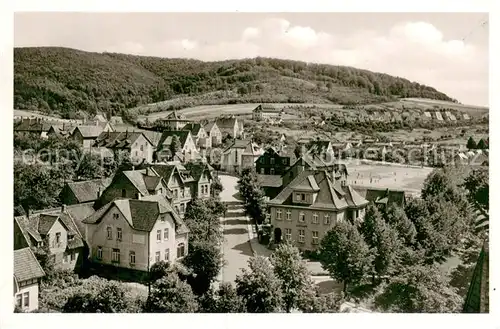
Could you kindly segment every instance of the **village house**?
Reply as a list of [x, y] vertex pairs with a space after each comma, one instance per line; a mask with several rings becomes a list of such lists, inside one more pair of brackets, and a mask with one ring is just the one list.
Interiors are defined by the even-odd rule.
[[292, 163], [296, 161], [295, 155], [293, 151], [287, 148], [282, 147], [278, 149], [278, 148], [269, 147], [256, 161], [256, 173], [263, 175], [281, 175], [290, 167]]
[[205, 187], [198, 186], [198, 183], [188, 170], [180, 163], [170, 163], [168, 164], [154, 164], [148, 165], [148, 169], [153, 171], [162, 178], [169, 190], [169, 197], [177, 213], [182, 217], [183, 217], [188, 205], [197, 194], [196, 193], [201, 190], [207, 193], [202, 193], [202, 195], [209, 195], [210, 190], [210, 186], [205, 182], [206, 176], [201, 179], [202, 174], [198, 176], [201, 180], [200, 184]]
[[124, 124], [123, 120], [121, 116], [111, 116], [110, 120], [108, 121], [113, 125], [119, 125]]
[[18, 122], [14, 124], [14, 132], [21, 134], [25, 136], [36, 136], [44, 138], [47, 138], [47, 134], [50, 128], [54, 123], [41, 118], [31, 118], [27, 119], [23, 119]]
[[76, 124], [68, 123], [64, 123], [60, 124], [52, 124], [47, 133], [47, 137], [65, 138], [69, 138], [77, 126]]
[[71, 182], [66, 182], [64, 186], [59, 195], [60, 200], [63, 204], [70, 205], [83, 203], [94, 202], [99, 199], [104, 190], [109, 186], [111, 182], [110, 177], [105, 179], [98, 179], [81, 181]]
[[211, 194], [211, 185], [214, 177], [213, 176], [214, 169], [207, 163], [203, 162], [189, 162], [184, 165], [185, 169], [194, 180], [192, 184], [191, 193], [194, 196], [201, 199], [206, 199], [210, 198]]
[[271, 175], [267, 174], [265, 175], [257, 174], [257, 178], [260, 185], [265, 195], [269, 200], [274, 198], [278, 195], [282, 188], [283, 182], [281, 175]]
[[137, 163], [144, 162], [151, 163], [153, 159], [153, 143], [141, 132], [127, 132], [102, 132], [94, 143], [93, 147], [103, 147], [111, 150], [114, 154], [118, 154], [123, 151], [129, 152], [132, 162]]
[[90, 149], [94, 144], [96, 140], [97, 140], [101, 133], [106, 132], [110, 132], [114, 131], [112, 127], [107, 122], [103, 123], [98, 121], [96, 121], [94, 125], [80, 125], [75, 127], [71, 133], [70, 137], [77, 142], [82, 148], [86, 149]]
[[336, 158], [335, 153], [333, 146], [331, 142], [326, 140], [317, 140], [311, 142], [308, 151], [307, 149], [307, 153], [321, 157], [321, 159], [327, 163], [332, 162], [333, 162], [335, 158]]
[[183, 127], [182, 130], [186, 131], [190, 131], [192, 137], [196, 146], [199, 148], [211, 148], [212, 146], [211, 139], [209, 135], [205, 130], [203, 126], [199, 123], [190, 123]]
[[154, 195], [161, 195], [170, 200], [172, 199], [172, 191], [169, 190], [168, 185], [161, 175], [157, 173], [154, 169], [146, 168], [147, 169], [134, 170], [127, 170], [116, 173], [108, 187], [104, 190], [99, 198], [95, 203], [94, 208], [98, 209], [116, 199], [140, 199], [147, 196]]
[[279, 121], [283, 117], [284, 111], [283, 109], [278, 107], [274, 105], [266, 104], [259, 104], [252, 112], [252, 119], [256, 121], [271, 119]]
[[365, 209], [369, 202], [358, 194], [351, 186], [346, 185], [344, 181], [337, 181], [332, 173], [325, 170], [304, 170], [287, 185], [282, 190], [276, 197], [268, 202], [270, 212], [271, 224], [274, 230], [272, 238], [275, 244], [283, 240], [295, 242], [300, 250], [312, 251], [317, 249], [321, 240], [337, 221], [348, 220], [353, 223], [363, 221], [365, 213]]
[[189, 121], [184, 115], [180, 114], [178, 114], [176, 110], [174, 110], [164, 118], [156, 120], [155, 122], [156, 126], [161, 127], [165, 129], [172, 130], [180, 130], [188, 124], [190, 123], [190, 119]]
[[102, 114], [96, 114], [93, 118], [94, 121], [98, 121], [104, 123], [108, 122], [108, 121], [104, 115]]
[[41, 248], [48, 245], [52, 257], [56, 268], [65, 270], [78, 271], [81, 267], [86, 256], [86, 250], [83, 236], [81, 231], [82, 227], [81, 223], [84, 218], [90, 215], [94, 212], [91, 204], [80, 204], [82, 205], [70, 206], [64, 206], [56, 208], [30, 212], [25, 216], [19, 216], [14, 218], [15, 225], [14, 236], [14, 249], [24, 246], [21, 244], [23, 240], [27, 242], [28, 246], [34, 248]]
[[439, 121], [444, 121], [441, 113], [442, 112], [436, 111], [435, 114], [436, 119]]
[[243, 124], [243, 123], [234, 116], [223, 116], [218, 118], [217, 117], [216, 123], [223, 136], [229, 135], [232, 138], [242, 138], [244, 133]]
[[92, 264], [106, 265], [117, 268], [146, 273], [150, 271], [151, 266], [161, 261], [174, 262], [186, 256], [188, 252], [188, 236], [189, 230], [181, 218], [173, 209], [170, 203], [162, 195], [154, 195], [138, 199], [127, 199], [115, 200], [105, 205], [83, 221], [85, 225], [86, 236], [89, 247], [89, 259]]
[[385, 188], [363, 187], [354, 186], [354, 188], [360, 196], [372, 203], [376, 206], [381, 210], [387, 210], [389, 207], [394, 206], [401, 208], [405, 208], [407, 196], [405, 191]]
[[210, 122], [203, 126], [204, 129], [208, 135], [211, 141], [211, 147], [214, 147], [219, 146], [222, 142], [222, 134], [220, 130], [215, 121], [211, 122]]
[[14, 305], [20, 310], [26, 312], [30, 312], [38, 309], [39, 303], [39, 289], [40, 279], [45, 276], [44, 272], [31, 249], [28, 247], [20, 249], [14, 250], [14, 288], [13, 292], [14, 300]]
[[174, 155], [171, 154], [171, 144], [177, 137], [180, 143], [176, 154], [183, 162], [193, 160], [199, 158], [199, 153], [196, 146], [195, 142], [192, 136], [190, 131], [184, 130], [166, 130], [162, 132], [162, 136], [158, 144], [156, 152], [156, 161], [166, 161], [171, 160]]
[[232, 144], [223, 151], [222, 156], [222, 160], [221, 169], [229, 173], [236, 173], [240, 172], [243, 168], [254, 167], [257, 160], [264, 152], [258, 145], [251, 140], [233, 140]]

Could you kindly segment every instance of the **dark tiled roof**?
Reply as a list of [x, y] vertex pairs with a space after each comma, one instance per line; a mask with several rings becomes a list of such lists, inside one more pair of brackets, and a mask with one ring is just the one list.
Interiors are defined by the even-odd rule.
[[204, 127], [203, 127], [207, 133], [211, 133], [210, 132], [215, 125], [216, 127], [216, 122], [214, 121], [212, 122], [207, 123]]
[[152, 131], [144, 130], [143, 133], [151, 142], [155, 149], [156, 148], [157, 148], [162, 136], [162, 133], [156, 131]]
[[280, 187], [282, 184], [282, 179], [280, 175], [263, 175], [257, 174], [257, 177], [259, 181], [261, 186], [266, 187]]
[[26, 213], [23, 207], [21, 206], [14, 206], [14, 216], [21, 216], [26, 215]]
[[293, 204], [292, 196], [295, 189], [303, 190], [304, 187], [308, 186], [312, 190], [317, 191], [317, 196], [314, 202], [311, 206], [304, 205], [304, 207], [310, 207], [327, 209], [338, 210], [348, 207], [344, 191], [334, 188], [334, 185], [329, 176], [328, 172], [321, 170], [314, 171], [312, 170], [306, 170], [300, 174], [285, 187], [283, 189], [273, 200], [269, 201], [269, 204], [285, 205], [289, 205]]
[[178, 112], [176, 111], [175, 110], [170, 113], [163, 119], [160, 120], [173, 121], [187, 121], [186, 117], [184, 115], [176, 113]]
[[82, 125], [75, 127], [75, 128], [72, 134], [75, 134], [77, 130], [81, 133], [84, 138], [97, 138], [103, 132], [104, 128], [104, 126], [100, 125]]
[[45, 274], [42, 268], [38, 262], [35, 256], [29, 247], [21, 249], [14, 251], [14, 276], [18, 282], [39, 278], [44, 276]]
[[186, 125], [181, 129], [184, 130], [190, 131], [193, 136], [197, 136], [201, 128], [201, 125], [198, 123], [190, 123]]
[[48, 132], [48, 131], [53, 123], [49, 121], [38, 119], [24, 119], [14, 126], [14, 131], [18, 131], [39, 132]]
[[164, 181], [168, 184], [169, 181], [172, 175], [172, 174], [176, 168], [176, 165], [172, 164], [152, 164], [148, 167], [151, 168], [164, 179]]
[[221, 117], [223, 118], [218, 118], [216, 121], [217, 126], [221, 129], [233, 129], [235, 124], [237, 121], [237, 119], [233, 117]]
[[120, 149], [125, 148], [129, 148], [142, 134], [151, 144], [151, 141], [141, 132], [129, 132], [103, 132], [98, 136], [94, 146], [97, 147], [116, 148]]
[[38, 231], [38, 218], [29, 220], [26, 216], [19, 216], [14, 218], [16, 220], [28, 243], [30, 244], [31, 240], [29, 237], [33, 238], [36, 241], [41, 243], [42, 239], [39, 232]]
[[97, 200], [99, 191], [103, 192], [111, 183], [111, 179], [107, 178], [105, 179], [98, 179], [85, 181], [75, 182], [70, 182], [66, 183], [67, 187], [72, 191], [74, 195], [77, 199], [79, 203], [84, 203]]
[[161, 138], [158, 144], [158, 148], [159, 150], [164, 149], [168, 149], [168, 148], [172, 142], [174, 136], [178, 136], [180, 141], [181, 147], [181, 148], [185, 146], [186, 140], [187, 140], [190, 133], [190, 131], [186, 130], [176, 131], [172, 131], [165, 130], [162, 134]]
[[211, 173], [214, 169], [207, 163], [193, 162], [189, 162], [185, 164], [184, 163], [185, 169], [189, 172], [191, 177], [197, 182], [199, 181], [202, 175], [205, 171], [208, 171], [208, 173], [211, 177]]
[[352, 186], [347, 185], [341, 187], [344, 192], [345, 192], [345, 196], [347, 203], [349, 207], [359, 207], [367, 205], [369, 201], [362, 197], [357, 191], [352, 188]]
[[143, 176], [143, 177], [145, 185], [148, 191], [154, 191], [159, 184], [161, 183], [162, 179], [161, 177], [155, 176], [145, 176], [147, 175]]
[[42, 235], [46, 235], [50, 230], [59, 217], [55, 215], [43, 214], [41, 214], [39, 218], [38, 225], [38, 232]]
[[403, 207], [405, 203], [405, 192], [400, 190], [394, 190], [379, 188], [375, 188], [369, 187], [371, 188], [361, 187], [354, 187], [360, 196], [364, 198], [370, 202], [373, 202], [377, 204], [385, 204], [389, 206], [394, 204], [400, 207]]

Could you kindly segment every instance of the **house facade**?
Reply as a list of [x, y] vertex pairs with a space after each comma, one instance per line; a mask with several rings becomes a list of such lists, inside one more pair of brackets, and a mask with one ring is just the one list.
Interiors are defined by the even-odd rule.
[[291, 165], [296, 159], [294, 153], [285, 149], [277, 149], [270, 147], [257, 159], [256, 164], [256, 170], [258, 174], [265, 175], [282, 175]]
[[90, 262], [146, 272], [156, 263], [162, 261], [173, 262], [183, 258], [188, 252], [188, 236], [189, 230], [182, 220], [172, 208], [169, 202], [161, 196], [150, 196], [140, 200], [132, 200], [126, 199], [113, 201], [106, 205], [84, 221], [87, 239], [89, 246]]
[[80, 125], [75, 127], [72, 132], [70, 137], [78, 143], [82, 148], [86, 149], [90, 149], [101, 134], [103, 132], [112, 132], [113, 130], [108, 122], [102, 122], [96, 121], [94, 125]]
[[252, 119], [256, 121], [259, 121], [269, 119], [278, 120], [278, 121], [282, 119], [284, 112], [284, 110], [279, 108], [272, 105], [260, 104], [252, 111]]
[[254, 167], [257, 160], [264, 152], [257, 144], [250, 140], [234, 140], [230, 146], [224, 150], [222, 154], [221, 169], [227, 172], [231, 173], [235, 173], [240, 172], [243, 168]]
[[14, 132], [21, 134], [25, 136], [38, 136], [43, 138], [47, 138], [47, 134], [49, 130], [52, 125], [52, 123], [48, 121], [41, 118], [30, 118], [26, 119], [23, 119], [15, 123], [14, 128]]
[[160, 119], [155, 122], [156, 125], [165, 129], [172, 130], [180, 130], [185, 126], [190, 123], [190, 120], [186, 119], [185, 115], [179, 114], [178, 114], [176, 110], [173, 110], [167, 117]]
[[116, 154], [124, 151], [129, 152], [132, 162], [137, 163], [145, 162], [147, 163], [151, 163], [153, 159], [153, 143], [141, 132], [132, 132], [127, 131], [123, 132], [102, 132], [98, 137], [92, 146], [97, 148], [104, 147]]
[[307, 153], [315, 156], [319, 156], [321, 159], [327, 163], [331, 163], [334, 161], [335, 157], [335, 151], [333, 147], [333, 144], [329, 141], [320, 140], [316, 140], [311, 142], [307, 151]]
[[30, 248], [27, 247], [22, 249], [14, 250], [14, 285], [13, 289], [14, 305], [19, 309], [26, 312], [30, 312], [38, 309], [39, 301], [38, 303], [40, 279], [46, 275]]
[[185, 130], [190, 131], [193, 141], [197, 148], [211, 148], [212, 146], [212, 140], [209, 135], [201, 124], [197, 123], [190, 123], [182, 128], [182, 130]]
[[239, 138], [243, 137], [244, 131], [242, 122], [239, 120], [234, 116], [225, 116], [217, 119], [216, 122], [217, 125], [223, 136], [224, 135], [228, 135], [232, 138]]
[[348, 220], [352, 222], [364, 221], [365, 211], [368, 201], [362, 197], [351, 187], [335, 181], [331, 174], [325, 170], [306, 170], [285, 186], [277, 196], [268, 202], [273, 233], [272, 238], [276, 244], [284, 240], [295, 242], [299, 249], [313, 251], [317, 249], [321, 240], [337, 221]]
[[208, 123], [203, 127], [206, 132], [208, 135], [211, 141], [211, 147], [215, 147], [221, 144], [222, 142], [222, 134], [220, 130], [215, 121], [213, 122]]
[[177, 156], [183, 161], [189, 161], [198, 158], [199, 154], [196, 144], [192, 136], [190, 131], [184, 130], [164, 130], [156, 151], [156, 161], [168, 161], [172, 159], [172, 155], [170, 149], [174, 139], [178, 139], [180, 143]]

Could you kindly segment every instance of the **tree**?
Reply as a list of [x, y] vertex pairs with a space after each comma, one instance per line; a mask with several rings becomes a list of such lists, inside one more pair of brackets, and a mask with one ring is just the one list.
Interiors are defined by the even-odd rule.
[[43, 279], [45, 281], [50, 281], [56, 273], [55, 264], [55, 256], [51, 253], [50, 248], [50, 241], [47, 235], [43, 240], [41, 247], [34, 248], [34, 253], [40, 265], [44, 271], [45, 275]]
[[488, 147], [484, 139], [480, 139], [480, 140], [477, 144], [477, 149], [484, 150], [488, 149]]
[[472, 149], [476, 149], [477, 147], [477, 145], [472, 136], [470, 136], [468, 140], [466, 145], [467, 149], [471, 150]]
[[304, 300], [306, 301], [300, 308], [301, 311], [305, 313], [338, 313], [341, 305], [344, 299], [344, 293], [338, 294], [335, 293], [321, 294], [319, 290], [316, 286], [309, 294]]
[[360, 282], [364, 275], [368, 272], [371, 262], [371, 257], [369, 248], [356, 228], [356, 227], [346, 222], [338, 222], [332, 228], [324, 237], [321, 242], [319, 251], [321, 262], [324, 268], [329, 272], [331, 277], [344, 283], [344, 294], [347, 290], [348, 284], [354, 284]]
[[380, 294], [375, 297], [376, 305], [389, 312], [420, 313], [438, 313], [459, 312], [463, 302], [462, 298], [456, 293], [455, 289], [450, 287], [448, 282], [448, 278], [443, 275], [437, 266], [429, 266], [415, 265], [408, 268], [398, 276], [391, 279], [391, 281]]
[[261, 256], [250, 258], [249, 263], [250, 270], [242, 269], [242, 274], [237, 276], [235, 281], [237, 294], [242, 297], [247, 311], [251, 313], [271, 313], [280, 311], [282, 308], [282, 303], [281, 282], [274, 273], [271, 262], [267, 259]]
[[88, 292], [80, 291], [69, 297], [63, 308], [63, 313], [125, 313], [130, 307], [131, 301], [126, 298], [125, 293], [125, 289], [117, 283], [112, 281], [107, 281], [104, 286], [96, 290]]
[[394, 205], [390, 205], [384, 215], [386, 222], [398, 232], [399, 238], [403, 241], [406, 246], [413, 246], [415, 243], [415, 238], [417, 233], [415, 227], [413, 223], [406, 215], [404, 209], [393, 204]]
[[145, 312], [160, 313], [192, 313], [198, 311], [198, 304], [195, 296], [192, 291], [190, 286], [185, 282], [181, 281], [175, 273], [169, 273], [169, 274], [156, 281], [152, 286], [151, 291], [146, 302], [144, 309]]
[[284, 307], [287, 313], [290, 313], [292, 309], [297, 308], [301, 302], [301, 300], [304, 296], [306, 291], [312, 287], [313, 283], [310, 278], [310, 274], [297, 248], [288, 243], [283, 243], [274, 252], [271, 257], [271, 262], [274, 268], [274, 272], [277, 278], [281, 279], [281, 289], [283, 297], [283, 301]]
[[211, 186], [211, 193], [212, 197], [219, 197], [220, 193], [224, 190], [224, 188], [218, 176], [215, 176], [212, 181]]
[[212, 313], [245, 313], [245, 305], [241, 296], [238, 295], [236, 290], [231, 283], [224, 282], [220, 284], [218, 291], [210, 291], [201, 298], [200, 306], [202, 305], [203, 312]]
[[103, 167], [103, 161], [100, 156], [90, 153], [85, 153], [81, 159], [80, 162], [76, 164], [76, 169], [75, 173], [76, 177], [80, 180], [89, 180], [93, 179], [102, 178], [104, 174]]
[[365, 218], [361, 225], [360, 230], [373, 256], [372, 278], [372, 282], [375, 283], [375, 275], [376, 273], [379, 277], [395, 269], [399, 262], [399, 257], [398, 252], [400, 251], [401, 245], [396, 232], [387, 224], [383, 221], [382, 216], [375, 206], [370, 205], [366, 212]]
[[156, 281], [167, 275], [167, 274], [171, 272], [170, 264], [169, 263], [164, 261], [159, 261], [161, 262], [155, 262], [151, 267], [149, 270], [149, 279], [150, 283], [154, 283]]
[[262, 223], [265, 219], [267, 214], [266, 210], [265, 195], [261, 188], [256, 174], [254, 168], [246, 168], [242, 170], [239, 180], [238, 179], [239, 192], [244, 201], [245, 213], [251, 217], [258, 224]]
[[215, 203], [214, 200], [194, 199], [188, 206], [185, 213], [184, 220], [190, 231], [190, 237], [189, 241], [190, 245], [194, 245], [199, 242], [209, 242], [215, 245], [218, 245], [222, 238], [222, 232], [220, 228], [220, 216], [218, 203]]
[[172, 139], [172, 141], [169, 147], [169, 149], [171, 156], [171, 160], [174, 160], [175, 156], [182, 146], [178, 135], [174, 135]]
[[480, 168], [472, 171], [466, 178], [463, 185], [468, 192], [468, 197], [469, 201], [479, 209], [484, 214], [489, 214], [489, 172], [487, 168]]
[[223, 261], [219, 246], [211, 242], [201, 241], [191, 245], [188, 255], [183, 260], [184, 265], [190, 269], [193, 274], [188, 280], [194, 293], [200, 296], [206, 293], [209, 289], [212, 282], [218, 275], [222, 266], [222, 261]]

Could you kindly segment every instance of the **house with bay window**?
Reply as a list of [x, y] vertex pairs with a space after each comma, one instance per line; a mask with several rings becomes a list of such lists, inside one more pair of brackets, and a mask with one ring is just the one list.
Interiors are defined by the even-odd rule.
[[117, 199], [105, 205], [83, 221], [85, 225], [85, 234], [89, 249], [89, 259], [92, 263], [112, 266], [125, 269], [148, 272], [152, 265], [160, 261], [174, 262], [184, 257], [188, 252], [188, 236], [189, 230], [182, 219], [173, 208], [170, 202], [161, 195], [151, 195], [135, 199]]
[[338, 221], [348, 220], [352, 222], [364, 220], [365, 209], [369, 202], [361, 196], [350, 186], [346, 185], [344, 181], [338, 181], [336, 173], [325, 170], [304, 170], [282, 189], [276, 197], [268, 202], [273, 232], [272, 240], [276, 243], [280, 243], [283, 239], [294, 242], [300, 250], [316, 250], [325, 233]]

